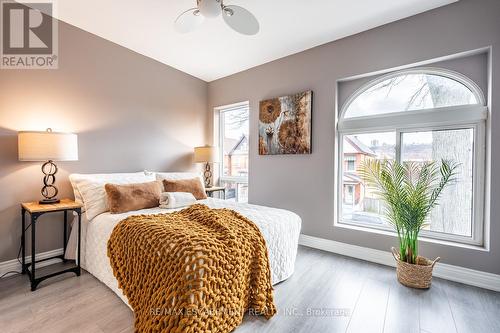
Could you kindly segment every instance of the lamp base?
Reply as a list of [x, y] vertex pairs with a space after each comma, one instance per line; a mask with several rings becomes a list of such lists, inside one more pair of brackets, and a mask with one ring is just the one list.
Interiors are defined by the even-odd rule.
[[43, 205], [46, 204], [55, 204], [60, 203], [60, 199], [56, 199], [55, 198], [51, 199], [44, 199], [39, 201], [39, 204]]
[[212, 173], [211, 166], [209, 162], [206, 162], [204, 173], [204, 176], [205, 188], [210, 188], [213, 186], [212, 183]]
[[56, 204], [60, 202], [60, 200], [56, 198], [58, 191], [57, 187], [54, 184], [56, 180], [55, 175], [57, 173], [58, 169], [55, 163], [51, 159], [42, 165], [41, 169], [44, 175], [43, 182], [44, 186], [41, 190], [41, 194], [45, 198], [41, 200], [40, 199], [39, 204], [44, 205], [52, 204]]

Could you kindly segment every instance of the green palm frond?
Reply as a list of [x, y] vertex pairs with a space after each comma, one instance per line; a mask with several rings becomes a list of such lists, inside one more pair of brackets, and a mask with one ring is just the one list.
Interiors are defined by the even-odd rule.
[[365, 184], [369, 188], [386, 203], [384, 213], [388, 221], [395, 229], [399, 239], [401, 260], [414, 264], [418, 255], [418, 236], [421, 229], [428, 224], [428, 216], [432, 209], [438, 204], [438, 200], [444, 188], [455, 180], [457, 169], [459, 165], [450, 161], [442, 160], [439, 166], [434, 162], [419, 163], [411, 162], [400, 163], [396, 161], [380, 160], [367, 160], [361, 166], [359, 173]]

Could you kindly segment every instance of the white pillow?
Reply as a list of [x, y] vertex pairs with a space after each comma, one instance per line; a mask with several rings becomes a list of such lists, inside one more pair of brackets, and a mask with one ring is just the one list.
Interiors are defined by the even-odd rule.
[[89, 221], [98, 215], [107, 211], [109, 211], [106, 192], [104, 187], [106, 183], [120, 184], [141, 183], [155, 180], [155, 174], [147, 174], [143, 172], [129, 173], [95, 174], [71, 174], [69, 178], [72, 185], [75, 196], [75, 200], [82, 203], [84, 210]]
[[[83, 200], [80, 192], [77, 187], [76, 182], [83, 178], [87, 179], [90, 178], [97, 178], [95, 179], [105, 178], [110, 176], [115, 177], [121, 177], [125, 178], [129, 176], [135, 177], [135, 176], [144, 174], [148, 176], [154, 176], [154, 173], [145, 170], [145, 171], [141, 172], [131, 173], [124, 173], [102, 174], [70, 174], [69, 179], [74, 193], [75, 201], [79, 203], [83, 204]], [[82, 211], [86, 210], [82, 206]]]
[[200, 180], [203, 186], [203, 190], [205, 190], [204, 185], [204, 180], [201, 174], [202, 173], [190, 172], [156, 172], [156, 180], [157, 180], [161, 181], [165, 179], [168, 180], [177, 180], [190, 179], [198, 177]]

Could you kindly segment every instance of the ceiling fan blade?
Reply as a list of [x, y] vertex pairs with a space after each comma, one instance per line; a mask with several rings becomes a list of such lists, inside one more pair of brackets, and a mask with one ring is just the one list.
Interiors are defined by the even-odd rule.
[[229, 5], [224, 7], [223, 18], [227, 25], [236, 31], [242, 34], [249, 35], [254, 35], [258, 33], [260, 28], [259, 23], [253, 14], [244, 8], [239, 6], [233, 5]]
[[187, 10], [178, 16], [174, 22], [174, 26], [177, 31], [181, 33], [186, 33], [194, 31], [197, 27], [203, 23], [204, 19], [203, 15], [199, 12], [198, 8], [192, 8]]

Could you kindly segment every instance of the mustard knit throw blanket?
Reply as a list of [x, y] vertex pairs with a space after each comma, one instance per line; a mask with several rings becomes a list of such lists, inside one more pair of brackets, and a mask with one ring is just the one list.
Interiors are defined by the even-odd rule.
[[131, 216], [119, 223], [114, 229], [108, 243], [108, 254], [114, 274], [135, 313], [135, 332], [212, 332], [230, 332], [241, 323], [246, 310], [269, 318], [275, 314], [276, 310], [273, 300], [269, 262], [265, 241], [256, 225], [236, 212], [226, 209], [211, 209], [204, 205], [196, 204], [186, 209], [169, 214]]

